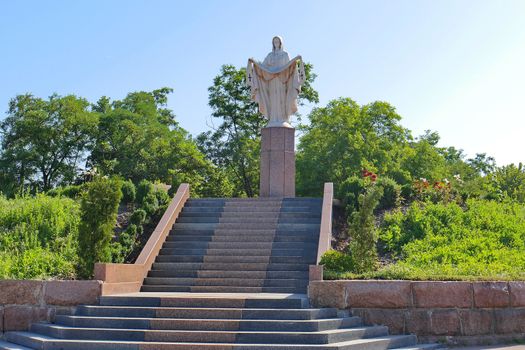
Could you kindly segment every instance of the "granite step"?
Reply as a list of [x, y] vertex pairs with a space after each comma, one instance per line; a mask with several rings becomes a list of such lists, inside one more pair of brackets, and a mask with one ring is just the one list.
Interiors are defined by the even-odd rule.
[[56, 324], [72, 327], [93, 328], [145, 329], [166, 330], [198, 330], [221, 331], [279, 331], [316, 332], [325, 330], [356, 327], [362, 326], [362, 320], [358, 317], [334, 318], [330, 319], [312, 320], [274, 320], [270, 319], [262, 320], [228, 319], [211, 319], [207, 318], [201, 319], [140, 318], [122, 317], [101, 317], [58, 315], [55, 320]]
[[175, 292], [187, 292], [220, 293], [291, 293], [289, 294], [298, 293], [305, 293], [307, 288], [283, 287], [268, 287], [224, 286], [184, 286], [162, 285], [143, 285], [141, 288], [141, 292], [162, 292], [166, 293]]
[[[209, 270], [222, 271], [229, 270], [236, 271], [240, 270], [247, 271], [263, 271], [267, 272], [274, 271], [309, 271], [309, 265], [302, 263], [268, 263], [268, 261], [257, 262], [250, 262], [247, 260], [255, 260], [260, 257], [231, 257], [231, 262], [208, 261], [206, 262], [171, 262], [173, 257], [165, 256], [167, 257], [158, 257], [156, 262], [153, 265], [153, 270]], [[271, 259], [265, 258], [267, 260]]]
[[181, 319], [219, 319], [252, 320], [305, 320], [332, 319], [337, 317], [337, 309], [289, 309], [281, 308], [277, 309], [267, 308], [255, 309], [215, 307], [210, 308], [202, 307], [152, 307], [142, 306], [138, 307], [120, 306], [79, 306], [76, 316], [97, 317], [158, 318]]
[[307, 279], [276, 279], [264, 278], [260, 279], [250, 278], [207, 278], [201, 277], [195, 278], [173, 277], [146, 277], [144, 281], [144, 285], [152, 286], [153, 285], [186, 286], [224, 286], [247, 287], [281, 287], [306, 288], [308, 281]]
[[183, 330], [166, 330], [99, 328], [72, 327], [60, 325], [41, 323], [34, 323], [31, 328], [32, 332], [62, 339], [116, 340], [137, 341], [190, 342], [267, 344], [277, 343], [282, 344], [326, 344], [357, 339], [384, 336], [388, 335], [388, 329], [383, 326], [360, 327], [343, 329], [334, 329], [311, 332], [295, 332], [275, 331], [271, 332], [259, 331], [233, 331]]
[[[307, 294], [274, 294], [270, 295], [250, 294], [211, 294], [207, 293], [201, 294], [186, 293], [174, 294], [152, 294], [136, 293], [117, 296], [101, 296], [99, 303], [102, 306], [125, 306], [134, 307], [138, 306], [143, 307], [162, 307], [205, 308], [219, 307], [220, 308], [255, 309], [308, 309], [309, 304]], [[332, 309], [309, 309], [310, 310], [330, 310]]]
[[168, 269], [164, 270], [156, 269], [149, 270], [148, 277], [171, 277], [216, 278], [246, 278], [262, 279], [266, 278], [273, 279], [291, 279], [293, 278], [307, 280], [308, 278], [308, 271], [249, 271], [241, 270], [243, 271], [227, 270], [202, 270], [198, 268], [188, 270], [178, 269]]
[[278, 256], [283, 257], [294, 256], [307, 257], [309, 255], [318, 254], [310, 249], [294, 249], [290, 248], [280, 249], [274, 249], [270, 248], [264, 249], [253, 248], [249, 249], [234, 249], [236, 248], [228, 249], [202, 249], [194, 248], [196, 249], [182, 248], [161, 248], [160, 253], [162, 255], [175, 255], [186, 256], [190, 255], [223, 256], [238, 256], [241, 254], [247, 256]]
[[297, 242], [210, 242], [192, 241], [178, 242], [166, 241], [163, 246], [163, 248], [183, 249], [206, 249], [210, 250], [219, 249], [238, 249], [242, 250], [247, 249], [264, 249], [268, 250], [279, 249], [297, 249], [308, 250], [317, 253], [317, 244], [313, 243]]
[[320, 218], [304, 217], [305, 218], [297, 217], [276, 217], [270, 218], [266, 217], [246, 216], [241, 215], [236, 217], [230, 216], [220, 216], [222, 217], [204, 216], [192, 217], [180, 216], [176, 221], [176, 223], [211, 223], [230, 224], [234, 223], [249, 224], [270, 224], [274, 225], [279, 224], [320, 224]]
[[[415, 336], [392, 336], [368, 339], [353, 340], [349, 341], [330, 344], [266, 344], [268, 345], [254, 344], [216, 343], [184, 343], [125, 341], [97, 340], [71, 340], [59, 339], [29, 332], [10, 332], [6, 334], [7, 340], [28, 346], [33, 349], [58, 350], [156, 350], [160, 349], [165, 350], [309, 350], [313, 349], [322, 350], [382, 350], [410, 346], [410, 349], [419, 350], [435, 349], [436, 347], [427, 347], [424, 345], [415, 346]], [[29, 348], [5, 348], [8, 350], [25, 350]]]
[[243, 263], [252, 264], [256, 263], [260, 264], [263, 263], [272, 265], [276, 264], [306, 264], [306, 265], [315, 263], [315, 257], [306, 259], [305, 256], [230, 256], [216, 256], [194, 255], [158, 255], [155, 261], [159, 263], [170, 263], [182, 262], [205, 263], [236, 264]]
[[182, 223], [176, 222], [173, 227], [175, 229], [204, 230], [229, 229], [235, 229], [242, 230], [253, 229], [284, 230], [317, 230], [319, 233], [320, 224], [310, 223], [306, 224], [294, 223], [224, 223]]
[[190, 218], [191, 217], [209, 217], [232, 218], [244, 217], [251, 218], [266, 218], [270, 219], [287, 218], [316, 218], [320, 219], [321, 215], [319, 211], [288, 212], [223, 212], [211, 212], [193, 211], [187, 212], [183, 210], [179, 216], [180, 217]]
[[275, 228], [269, 229], [248, 229], [244, 228], [236, 229], [189, 229], [179, 229], [176, 227], [173, 228], [168, 236], [174, 236], [189, 235], [193, 236], [197, 235], [214, 236], [228, 235], [226, 236], [237, 235], [249, 235], [253, 236], [268, 235], [284, 236], [297, 235], [313, 236], [318, 238], [319, 234], [319, 230], [315, 229], [304, 230], [285, 230], [281, 229], [279, 230]]
[[221, 212], [226, 213], [276, 213], [299, 212], [319, 212], [319, 208], [315, 207], [305, 206], [290, 207], [268, 206], [270, 207], [262, 206], [257, 207], [249, 206], [237, 206], [233, 207], [231, 206], [227, 207], [213, 206], [185, 206], [181, 212], [182, 213], [204, 212], [213, 213]]
[[274, 234], [256, 235], [251, 234], [223, 235], [179, 235], [173, 234], [166, 237], [166, 242], [300, 242], [317, 244], [318, 237], [311, 235], [278, 235]]

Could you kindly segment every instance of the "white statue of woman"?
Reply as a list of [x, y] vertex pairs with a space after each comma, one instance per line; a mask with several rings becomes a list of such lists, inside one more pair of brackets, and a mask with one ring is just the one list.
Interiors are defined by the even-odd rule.
[[247, 75], [247, 83], [251, 90], [252, 99], [258, 103], [259, 111], [269, 120], [268, 127], [291, 127], [289, 117], [297, 111], [297, 97], [300, 91], [305, 78], [304, 64], [300, 55], [291, 60], [288, 54], [283, 48], [283, 42], [281, 37], [275, 36], [272, 41], [273, 49], [267, 56], [262, 63], [251, 58], [248, 60]]

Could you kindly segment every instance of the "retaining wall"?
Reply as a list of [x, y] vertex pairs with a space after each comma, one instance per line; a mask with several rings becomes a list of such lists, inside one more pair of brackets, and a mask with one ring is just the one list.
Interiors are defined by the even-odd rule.
[[452, 344], [493, 344], [516, 340], [525, 340], [525, 282], [461, 282], [376, 281], [348, 280], [350, 281], [312, 281], [309, 286], [309, 297], [312, 304], [317, 307], [333, 307], [350, 310], [355, 316], [361, 316], [366, 325], [382, 324], [388, 326], [392, 334], [416, 333], [421, 341], [442, 341]]
[[70, 313], [74, 311], [75, 306], [82, 304], [96, 304], [101, 293], [102, 289], [102, 282], [94, 280], [78, 281], [49, 281], [27, 280], [0, 280], [0, 334], [3, 332], [17, 330], [27, 330], [32, 323], [38, 321], [48, 321], [52, 322], [56, 313]]

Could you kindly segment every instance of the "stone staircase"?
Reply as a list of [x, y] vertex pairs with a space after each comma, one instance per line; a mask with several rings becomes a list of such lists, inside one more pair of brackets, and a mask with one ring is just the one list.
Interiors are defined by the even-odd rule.
[[363, 326], [361, 319], [346, 312], [328, 308], [311, 308], [306, 293], [308, 281], [308, 266], [315, 263], [319, 236], [321, 201], [317, 199], [233, 199], [229, 200], [207, 199], [188, 200], [147, 277], [140, 293], [101, 297], [99, 305], [80, 305], [73, 315], [57, 315], [54, 323], [35, 323], [29, 332], [9, 332], [5, 334], [5, 342], [0, 341], [0, 349], [19, 350], [35, 349], [56, 350], [163, 349], [238, 350], [297, 350], [316, 349], [377, 350], [391, 348], [406, 349], [435, 349], [436, 344], [418, 345], [414, 335], [390, 336], [385, 326]]
[[308, 265], [316, 263], [317, 247], [319, 236], [321, 205], [321, 199], [306, 199], [292, 198], [284, 200], [254, 199], [189, 199], [174, 226], [142, 288], [142, 292], [227, 292], [306, 293], [308, 281]]

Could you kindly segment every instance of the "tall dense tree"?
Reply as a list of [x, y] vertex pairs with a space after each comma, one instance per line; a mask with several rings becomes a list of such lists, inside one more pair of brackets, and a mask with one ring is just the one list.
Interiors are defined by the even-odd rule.
[[152, 181], [160, 180], [169, 184], [176, 178], [192, 179], [206, 164], [204, 157], [186, 131], [177, 124], [174, 113], [166, 107], [168, 94], [173, 91], [168, 88], [163, 88], [149, 92], [134, 92], [129, 94], [122, 100], [110, 101], [107, 97], [103, 97], [92, 107], [99, 115], [99, 121], [97, 133], [93, 149], [89, 159], [89, 164], [95, 167], [104, 174], [114, 174], [138, 182], [144, 178]]
[[297, 164], [297, 188], [300, 195], [319, 196], [322, 190], [323, 182], [335, 182], [336, 186], [352, 176], [360, 173], [363, 168], [371, 169], [377, 171], [381, 174], [388, 174], [396, 179], [404, 178], [408, 176], [400, 166], [400, 161], [411, 137], [409, 131], [398, 124], [401, 118], [395, 111], [394, 107], [385, 102], [375, 102], [361, 107], [354, 101], [348, 98], [342, 98], [329, 102], [326, 107], [313, 109], [309, 116], [310, 124], [302, 126], [303, 134], [298, 145]]
[[85, 99], [72, 95], [65, 96], [53, 95], [46, 100], [28, 94], [15, 96], [9, 104], [8, 116], [0, 125], [0, 131], [2, 135], [2, 148], [0, 154], [0, 176], [11, 182], [10, 186], [12, 190], [28, 185], [44, 190], [51, 189], [54, 185], [71, 183], [78, 172], [97, 126], [97, 116], [90, 111], [89, 104]]
[[[264, 117], [259, 113], [256, 103], [252, 101], [250, 92], [245, 83], [245, 68], [238, 69], [231, 65], [224, 65], [219, 75], [215, 77], [213, 84], [209, 89], [209, 104], [212, 109], [212, 130], [199, 135], [197, 139], [200, 148], [213, 163], [219, 167], [224, 169], [226, 173], [230, 177], [236, 191], [233, 195], [253, 197], [258, 194], [259, 180], [259, 160], [261, 128], [266, 124]], [[300, 105], [306, 101], [318, 102], [318, 93], [313, 89], [312, 84], [316, 77], [310, 64], [305, 64], [306, 79], [299, 97]]]

